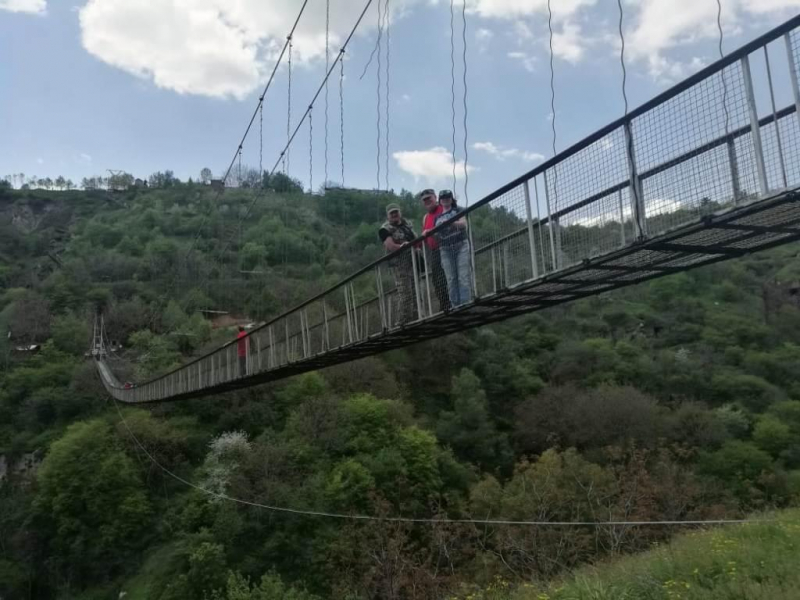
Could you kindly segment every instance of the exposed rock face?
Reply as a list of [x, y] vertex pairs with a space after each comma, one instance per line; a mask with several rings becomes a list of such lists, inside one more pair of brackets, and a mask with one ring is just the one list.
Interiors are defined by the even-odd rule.
[[0, 455], [0, 487], [12, 478], [20, 483], [25, 484], [29, 483], [34, 478], [38, 468], [41, 463], [40, 451], [33, 452], [24, 454], [16, 463], [11, 463], [5, 455]]
[[40, 453], [38, 450], [33, 452], [24, 454], [14, 466], [14, 472], [16, 476], [24, 480], [28, 480], [34, 477], [41, 462]]
[[50, 203], [44, 204], [36, 209], [27, 203], [17, 203], [11, 208], [12, 214], [11, 219], [12, 225], [20, 231], [27, 234], [35, 231], [51, 211], [55, 209], [55, 205]]

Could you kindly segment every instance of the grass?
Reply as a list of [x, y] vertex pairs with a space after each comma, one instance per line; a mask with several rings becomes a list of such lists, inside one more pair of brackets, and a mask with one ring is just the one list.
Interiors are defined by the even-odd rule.
[[545, 585], [525, 584], [511, 591], [506, 585], [493, 584], [489, 589], [466, 596], [475, 600], [758, 600], [800, 600], [800, 509], [777, 511], [764, 517], [775, 521], [755, 524], [732, 525], [714, 529], [684, 533], [665, 544], [646, 552], [579, 569], [562, 580]]

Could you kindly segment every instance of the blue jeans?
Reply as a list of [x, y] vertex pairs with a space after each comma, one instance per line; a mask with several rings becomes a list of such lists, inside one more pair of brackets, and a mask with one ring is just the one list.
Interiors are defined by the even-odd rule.
[[440, 251], [441, 264], [446, 277], [451, 305], [455, 307], [472, 301], [472, 279], [470, 249], [469, 241], [466, 240], [453, 246], [441, 246]]

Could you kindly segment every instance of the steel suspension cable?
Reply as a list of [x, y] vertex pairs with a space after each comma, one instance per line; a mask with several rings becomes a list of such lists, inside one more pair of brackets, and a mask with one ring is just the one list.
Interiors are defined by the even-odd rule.
[[455, 194], [457, 184], [456, 165], [457, 161], [456, 152], [456, 128], [455, 121], [456, 117], [455, 104], [455, 44], [454, 35], [454, 0], [450, 0], [450, 47], [451, 73], [451, 121], [452, 143], [452, 165], [453, 191]]
[[240, 146], [238, 153], [238, 173], [237, 177], [238, 179], [237, 183], [237, 187], [241, 187], [242, 183], [242, 146]]
[[312, 109], [309, 113], [309, 192], [313, 194], [313, 128], [313, 107], [309, 107]]
[[[723, 46], [724, 36], [721, 19], [722, 19], [722, 5], [721, 0], [717, 0], [717, 25], [719, 34], [718, 51], [720, 59], [724, 58]], [[725, 127], [726, 135], [729, 135], [729, 112], [727, 104], [727, 94], [728, 96], [727, 84], [725, 76], [725, 69], [720, 70], [720, 76], [722, 80], [723, 88], [723, 106], [725, 117]]]
[[381, 94], [382, 90], [381, 85], [381, 50], [382, 32], [383, 26], [381, 8], [381, 0], [378, 0], [377, 5], [378, 24], [377, 51], [377, 79], [377, 111], [376, 128], [377, 132], [376, 149], [376, 160], [377, 182], [376, 190], [381, 188], [381, 142], [382, 138], [381, 133]]
[[468, 169], [468, 116], [467, 97], [468, 93], [467, 80], [467, 30], [466, 7], [466, 0], [462, 1], [462, 31], [463, 53], [463, 116], [464, 138], [464, 190], [465, 206], [469, 206], [468, 186], [469, 182]]
[[[358, 27], [362, 21], [368, 9], [374, 0], [367, 0], [367, 1], [354, 26], [351, 30], [342, 47], [338, 53], [323, 81], [320, 85], [315, 93], [309, 106], [313, 106], [316, 100], [319, 96], [324, 88], [324, 84], [329, 78], [336, 65], [342, 63], [347, 46], [352, 39]], [[296, 125], [292, 135], [283, 150], [284, 153], [291, 144], [299, 129], [308, 114], [308, 109], [304, 114]], [[280, 162], [279, 158], [273, 167], [272, 173]]]
[[285, 154], [283, 154], [283, 168], [284, 174], [288, 175], [290, 167], [289, 146], [288, 141], [290, 137], [291, 123], [292, 93], [292, 52], [293, 44], [291, 36], [289, 40], [288, 63], [288, 88], [287, 111], [287, 122], [286, 127], [287, 145], [285, 149]]
[[550, 77], [551, 99], [551, 115], [552, 119], [551, 123], [552, 131], [552, 146], [553, 156], [556, 156], [556, 145], [557, 141], [556, 126], [555, 99], [554, 74], [553, 30], [552, 25], [552, 15], [551, 0], [547, 0], [548, 16], [549, 42], [549, 51]]
[[344, 147], [344, 95], [343, 91], [344, 73], [344, 57], [343, 57], [339, 64], [340, 68], [339, 87], [340, 123], [340, 146], [341, 168], [341, 186], [345, 188], [345, 158]]
[[390, 44], [391, 40], [390, 31], [390, 0], [386, 0], [384, 13], [386, 40], [386, 72], [385, 83], [386, 87], [385, 91], [386, 107], [385, 138], [385, 144], [386, 144], [384, 156], [385, 160], [385, 187], [388, 192], [389, 188], [390, 148], [390, 142], [389, 138], [390, 134]]
[[626, 83], [627, 85], [627, 73], [624, 55], [625, 49], [625, 41], [623, 29], [623, 11], [622, 0], [617, 0], [619, 15], [618, 31], [621, 43], [620, 54], [620, 61], [622, 72], [622, 92], [624, 103], [624, 114], [627, 115], [629, 110], [629, 105], [628, 101]]
[[[556, 124], [555, 94], [554, 77], [554, 62], [553, 39], [554, 35], [552, 25], [552, 19], [553, 17], [551, 5], [551, 0], [547, 0], [549, 39], [549, 51], [551, 102], [551, 113], [552, 119], [551, 123], [552, 131], [552, 148], [553, 156], [556, 156], [557, 141]], [[558, 198], [558, 170], [556, 164], [553, 169], [554, 175], [554, 199], [557, 204]], [[552, 258], [555, 264], [556, 258], [554, 255]]]
[[[327, 80], [325, 86], [324, 133], [324, 177], [323, 186], [327, 185], [329, 177], [328, 170], [328, 162], [329, 148], [328, 144], [329, 110], [329, 88]], [[326, 0], [326, 13], [325, 36], [325, 56], [326, 58], [325, 69], [327, 73], [330, 63], [329, 29], [330, 23], [330, 0]]]
[[260, 132], [259, 139], [259, 185], [263, 187], [263, 98], [264, 97], [260, 98], [259, 119], [260, 123], [259, 128]]
[[[293, 35], [308, 4], [308, 0], [304, 0], [301, 7], [278, 57], [262, 92], [259, 97], [259, 101], [246, 127], [242, 137], [222, 178], [222, 187], [213, 198], [209, 209], [204, 215], [190, 244], [183, 257], [182, 264], [188, 265], [189, 256], [196, 246], [209, 219], [212, 211], [217, 205], [216, 201], [223, 192], [240, 150], [249, 134], [255, 120], [256, 115], [262, 110], [264, 100], [275, 78], [277, 72], [287, 51], [290, 39]], [[155, 302], [153, 312], [148, 320], [149, 326], [152, 326], [161, 304], [169, 295], [177, 284], [178, 276], [171, 278], [167, 291]]]
[[[291, 39], [307, 6], [309, 0], [304, 0], [297, 17], [296, 17], [286, 41], [282, 47], [281, 51], [265, 86], [259, 97], [259, 101], [250, 119], [238, 147], [243, 146], [255, 120], [256, 115], [263, 105], [264, 99], [274, 80], [276, 74], [280, 66], [288, 48]], [[225, 182], [233, 166], [236, 159], [235, 153], [223, 178], [223, 182]]]
[[[357, 20], [328, 70], [323, 80], [317, 89], [311, 101], [289, 137], [286, 144], [283, 148], [269, 173], [271, 177], [278, 168], [304, 122], [313, 108], [316, 101], [324, 89], [325, 84], [329, 79], [337, 64], [342, 65], [347, 46], [353, 38], [358, 27], [362, 21], [373, 0], [367, 0], [365, 5]], [[240, 220], [244, 220], [248, 218], [257, 202], [263, 195], [262, 191], [256, 193], [245, 213]], [[343, 80], [343, 66], [341, 68], [340, 91]], [[228, 243], [222, 247], [221, 253], [225, 252], [230, 244]], [[342, 163], [342, 173], [344, 169], [344, 160]]]

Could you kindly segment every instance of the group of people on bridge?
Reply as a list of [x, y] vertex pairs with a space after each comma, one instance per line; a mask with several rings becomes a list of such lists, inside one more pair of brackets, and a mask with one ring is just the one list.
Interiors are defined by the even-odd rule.
[[[465, 210], [458, 206], [452, 190], [441, 190], [438, 195], [433, 189], [425, 189], [417, 194], [417, 198], [423, 205], [425, 212], [422, 222], [422, 235], [455, 218], [449, 225], [438, 230], [423, 241], [428, 249], [424, 252], [421, 244], [415, 245], [410, 252], [400, 252], [388, 261], [394, 273], [399, 307], [398, 318], [401, 325], [418, 319], [415, 282], [415, 267], [432, 279], [436, 297], [442, 311], [447, 312], [471, 301], [473, 292], [473, 278], [470, 245], [466, 218], [456, 218]], [[379, 229], [379, 237], [388, 254], [405, 247], [417, 238], [413, 225], [403, 217], [400, 205], [390, 203], [386, 208], [387, 220]]]
[[[446, 312], [472, 301], [473, 297], [473, 275], [470, 242], [466, 218], [460, 215], [465, 210], [458, 206], [453, 191], [443, 190], [437, 194], [433, 189], [425, 189], [416, 196], [426, 210], [421, 224], [423, 236], [446, 222], [450, 223], [413, 245], [410, 252], [400, 252], [390, 258], [389, 263], [394, 275], [397, 292], [396, 296], [398, 308], [393, 319], [402, 324], [413, 322], [418, 318], [417, 287], [418, 273], [425, 273], [432, 283], [440, 310]], [[386, 208], [387, 221], [379, 228], [379, 237], [387, 253], [392, 253], [409, 245], [418, 237], [413, 226], [402, 214], [399, 204], [389, 204]], [[248, 372], [249, 341], [247, 329], [239, 324], [235, 342], [237, 351], [239, 377], [244, 377]]]

